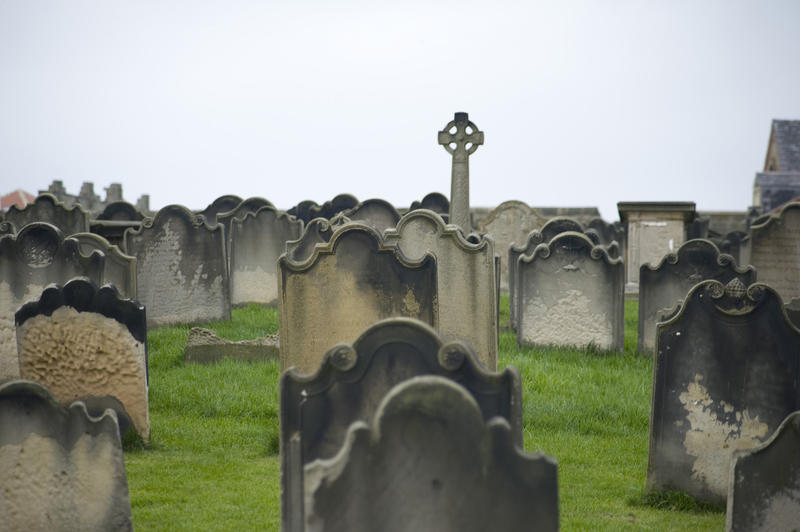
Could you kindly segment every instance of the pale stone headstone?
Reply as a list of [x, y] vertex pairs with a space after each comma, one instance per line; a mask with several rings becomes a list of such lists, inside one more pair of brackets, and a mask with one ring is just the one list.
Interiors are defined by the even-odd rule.
[[74, 277], [84, 276], [96, 283], [101, 282], [106, 257], [96, 252], [87, 257], [81, 254], [78, 241], [66, 237], [55, 227], [47, 223], [37, 222], [24, 226], [17, 234], [0, 236], [0, 379], [18, 377], [19, 373], [14, 315], [21, 305], [30, 299], [38, 299], [46, 286], [52, 283], [64, 283]]
[[451, 188], [449, 222], [461, 228], [464, 233], [468, 235], [472, 230], [470, 218], [469, 185], [469, 156], [476, 151], [478, 147], [484, 143], [484, 133], [478, 130], [474, 123], [469, 120], [467, 112], [456, 112], [452, 121], [447, 124], [443, 130], [438, 133], [438, 141], [452, 157]]
[[352, 342], [368, 326], [381, 319], [400, 316], [415, 318], [435, 326], [438, 322], [436, 271], [435, 259], [429, 255], [419, 262], [407, 261], [396, 247], [385, 244], [382, 235], [369, 225], [352, 221], [336, 229], [327, 244], [317, 244], [309, 257], [301, 262], [295, 262], [285, 254], [279, 260], [279, 303], [281, 354], [281, 370], [295, 365], [300, 372], [309, 373], [316, 371], [328, 347], [338, 342]]
[[667, 321], [658, 324], [654, 370], [647, 483], [647, 490], [680, 490], [701, 500], [722, 504], [727, 498], [731, 454], [736, 450], [752, 448], [762, 443], [774, 432], [787, 415], [800, 408], [800, 331], [791, 324], [785, 315], [780, 297], [770, 286], [758, 283], [746, 287], [736, 278], [726, 285], [714, 280], [703, 281], [693, 287], [675, 315]]
[[83, 402], [77, 402], [68, 407], [63, 406], [42, 386], [35, 382], [15, 380], [0, 385], [0, 484], [2, 492], [0, 499], [0, 529], [12, 531], [33, 530], [94, 531], [133, 531], [130, 500], [116, 414], [111, 409], [96, 417], [90, 416]]
[[124, 239], [125, 252], [136, 257], [137, 294], [139, 301], [146, 306], [148, 327], [203, 322], [214, 320], [230, 319], [231, 313], [230, 289], [223, 227], [218, 224], [213, 227], [207, 225], [202, 217], [196, 216], [181, 205], [170, 205], [159, 210], [155, 217], [145, 219], [140, 230], [127, 229]]
[[767, 442], [748, 451], [738, 451], [732, 456], [727, 503], [726, 532], [765, 532], [797, 530], [800, 523], [800, 410], [788, 416]]
[[43, 222], [51, 224], [68, 236], [74, 233], [89, 231], [89, 213], [84, 208], [77, 204], [71, 207], [67, 207], [51, 194], [45, 193], [39, 195], [33, 202], [20, 209], [15, 205], [11, 206], [5, 215], [5, 221], [11, 222], [19, 231], [27, 224], [37, 222]]
[[51, 285], [44, 290], [40, 299], [23, 305], [16, 314], [17, 342], [21, 378], [41, 383], [65, 405], [77, 400], [84, 401], [92, 414], [99, 415], [108, 407], [117, 411], [122, 435], [131, 428], [146, 442], [149, 438], [149, 420], [145, 310], [143, 306], [129, 299], [121, 299], [113, 286], [107, 285], [98, 289], [89, 281], [74, 278], [62, 287]]
[[302, 530], [303, 466], [314, 460], [332, 458], [343, 444], [347, 428], [356, 421], [371, 422], [380, 401], [391, 388], [398, 383], [418, 375], [438, 375], [453, 380], [465, 387], [479, 405], [485, 421], [498, 415], [510, 424], [512, 442], [522, 447], [522, 404], [520, 378], [516, 368], [508, 367], [501, 373], [488, 373], [478, 361], [472, 348], [460, 342], [446, 342], [433, 329], [418, 321], [405, 318], [394, 318], [377, 323], [368, 329], [352, 344], [340, 344], [329, 350], [315, 376], [303, 375], [292, 369], [281, 375], [281, 445], [283, 510], [284, 530]]
[[381, 232], [396, 226], [400, 216], [392, 204], [382, 199], [370, 199], [362, 202], [353, 208], [342, 212], [343, 216], [352, 221], [360, 221], [371, 225]]
[[557, 235], [550, 241], [537, 246], [530, 255], [520, 256], [517, 260], [518, 289], [515, 297], [518, 340], [520, 344], [551, 345], [582, 347], [592, 346], [600, 349], [621, 351], [623, 347], [624, 307], [624, 266], [620, 258], [611, 258], [604, 247], [595, 245], [585, 234], [574, 232], [565, 232]]
[[533, 230], [541, 228], [548, 220], [524, 202], [516, 201], [507, 201], [502, 203], [489, 213], [478, 225], [479, 232], [490, 234], [495, 244], [495, 248], [501, 255], [501, 290], [508, 291], [509, 266], [505, 260], [504, 250], [508, 249], [512, 243], [520, 243], [526, 240], [527, 235]]
[[228, 246], [230, 257], [231, 296], [233, 305], [243, 305], [249, 303], [256, 303], [270, 305], [277, 305], [278, 297], [277, 272], [277, 260], [285, 251], [287, 241], [293, 241], [301, 236], [303, 229], [303, 223], [292, 216], [280, 212], [268, 205], [231, 220], [230, 232]]
[[385, 243], [397, 246], [406, 259], [417, 262], [423, 260], [428, 253], [436, 258], [437, 290], [439, 317], [437, 329], [446, 340], [463, 340], [475, 349], [480, 362], [488, 369], [493, 370], [497, 367], [498, 334], [496, 325], [498, 317], [496, 285], [496, 273], [493, 242], [484, 235], [476, 241], [468, 241], [457, 227], [445, 224], [440, 216], [429, 210], [416, 210], [408, 213], [397, 223], [397, 227], [384, 233]]
[[769, 216], [760, 223], [750, 227], [750, 263], [756, 267], [759, 276], [759, 280], [775, 288], [784, 300], [800, 297], [800, 203], [788, 203], [777, 213]]
[[735, 261], [730, 255], [720, 253], [719, 249], [709, 240], [693, 239], [682, 244], [675, 252], [663, 256], [657, 264], [644, 264], [640, 267], [639, 280], [638, 333], [638, 351], [644, 353], [652, 353], [655, 344], [656, 324], [659, 316], [682, 300], [693, 286], [704, 280], [713, 279], [726, 284], [734, 278], [738, 278], [746, 287], [756, 281], [756, 271], [750, 266], [738, 268]]
[[547, 530], [558, 531], [557, 464], [547, 455], [526, 453], [514, 443], [507, 420], [495, 417], [486, 422], [479, 406], [467, 390], [448, 379], [427, 375], [410, 379], [395, 386], [382, 400], [371, 423], [360, 421], [351, 424], [340, 452], [334, 457], [305, 465], [305, 523], [307, 531], [428, 531]]
[[120, 294], [127, 298], [136, 299], [136, 258], [122, 252], [118, 246], [112, 244], [100, 235], [93, 233], [74, 233], [70, 238], [77, 240], [82, 254], [88, 256], [95, 252], [101, 252], [105, 257], [104, 270], [100, 280], [100, 284], [113, 284]]
[[279, 337], [274, 334], [251, 340], [233, 341], [220, 338], [213, 330], [197, 327], [190, 328], [187, 344], [184, 350], [184, 361], [204, 364], [217, 362], [227, 358], [242, 361], [258, 361], [279, 358]]

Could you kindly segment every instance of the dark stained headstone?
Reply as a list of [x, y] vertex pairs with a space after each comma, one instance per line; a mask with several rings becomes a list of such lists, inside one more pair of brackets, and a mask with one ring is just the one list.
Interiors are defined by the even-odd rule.
[[114, 245], [121, 246], [124, 231], [129, 228], [138, 229], [145, 215], [133, 205], [124, 201], [116, 201], [106, 205], [102, 212], [97, 217], [91, 221], [90, 226], [91, 232], [100, 235]]
[[99, 284], [113, 284], [121, 295], [128, 298], [136, 299], [136, 258], [122, 252], [118, 246], [114, 245], [98, 234], [92, 233], [75, 233], [69, 237], [77, 240], [82, 254], [88, 256], [95, 252], [102, 253], [105, 257], [103, 273]]
[[744, 242], [748, 237], [747, 233], [738, 230], [729, 232], [719, 239], [719, 243], [718, 246], [721, 252], [732, 255], [738, 264], [743, 265], [747, 263], [742, 260], [743, 256], [741, 252]]
[[12, 222], [6, 221], [2, 221], [0, 224], [0, 236], [8, 234], [16, 234], [16, 228]]
[[800, 410], [788, 416], [767, 442], [753, 449], [734, 453], [731, 465], [727, 506], [726, 532], [765, 532], [798, 530], [800, 526]]
[[381, 400], [394, 385], [418, 375], [436, 375], [445, 377], [465, 387], [477, 403], [485, 421], [497, 416], [504, 418], [511, 428], [511, 441], [518, 446], [522, 446], [522, 404], [519, 372], [510, 366], [500, 373], [486, 372], [469, 347], [459, 342], [445, 343], [437, 333], [421, 322], [404, 318], [395, 318], [379, 322], [368, 329], [352, 344], [339, 344], [328, 351], [318, 372], [312, 376], [299, 374], [295, 369], [284, 372], [281, 377], [281, 447], [284, 530], [297, 530], [302, 522], [303, 466], [314, 460], [332, 458], [343, 444], [348, 427], [356, 421], [371, 422]]
[[647, 482], [647, 490], [680, 490], [706, 502], [723, 503], [727, 495], [731, 454], [736, 450], [753, 448], [768, 438], [788, 414], [800, 408], [800, 332], [786, 318], [780, 297], [770, 286], [758, 283], [746, 287], [735, 278], [725, 285], [715, 280], [702, 281], [691, 289], [675, 316], [657, 326]]
[[383, 398], [370, 425], [360, 420], [350, 426], [340, 453], [329, 459], [312, 462], [306, 466], [305, 523], [307, 532], [369, 531], [382, 532], [410, 530], [423, 532], [509, 530], [558, 530], [557, 464], [546, 455], [525, 453], [514, 442], [507, 420], [496, 418], [485, 421], [477, 403], [467, 390], [448, 379], [427, 375], [413, 378], [397, 385]]
[[420, 209], [426, 209], [431, 210], [442, 216], [446, 222], [449, 215], [450, 202], [446, 196], [438, 192], [433, 192], [428, 194], [420, 201], [414, 201], [409, 208], [409, 211]]
[[155, 217], [145, 219], [139, 230], [127, 230], [124, 237], [125, 252], [136, 257], [137, 297], [147, 310], [148, 327], [229, 319], [231, 314], [230, 289], [223, 227], [218, 224], [212, 227], [206, 224], [201, 216], [196, 216], [180, 205], [170, 205], [159, 210]]
[[349, 194], [339, 194], [331, 200], [319, 205], [315, 202], [311, 200], [304, 200], [286, 212], [307, 224], [312, 220], [316, 218], [322, 218], [329, 219], [342, 212], [357, 206], [359, 202], [356, 197]]
[[112, 409], [97, 417], [90, 416], [83, 402], [77, 402], [68, 407], [63, 406], [42, 386], [35, 382], [15, 380], [0, 385], [0, 484], [2, 491], [0, 498], [0, 527], [4, 530], [100, 530], [133, 531], [130, 501], [116, 415]]
[[382, 199], [367, 199], [351, 209], [342, 212], [343, 216], [352, 221], [360, 221], [369, 224], [381, 232], [396, 226], [400, 216], [392, 204]]
[[16, 312], [17, 342], [21, 378], [39, 382], [64, 404], [79, 400], [84, 401], [93, 415], [101, 415], [107, 407], [117, 411], [122, 435], [131, 428], [146, 442], [149, 438], [149, 421], [145, 308], [137, 302], [121, 298], [113, 285], [106, 285], [98, 289], [90, 281], [75, 278], [63, 286], [50, 285], [43, 291], [39, 300], [26, 303]]
[[68, 236], [73, 233], [89, 231], [89, 213], [79, 205], [67, 207], [51, 194], [45, 193], [39, 195], [34, 201], [21, 209], [13, 204], [5, 214], [5, 221], [11, 222], [19, 230], [28, 223], [42, 222], [51, 224]]
[[66, 237], [55, 227], [46, 223], [36, 222], [24, 226], [17, 234], [0, 236], [0, 379], [19, 376], [14, 314], [22, 304], [31, 299], [38, 299], [46, 286], [52, 283], [64, 283], [74, 277], [86, 277], [96, 283], [101, 283], [106, 256], [95, 252], [87, 257], [81, 253], [78, 241]]
[[638, 334], [638, 351], [644, 353], [653, 353], [655, 340], [657, 317], [683, 299], [692, 287], [703, 280], [710, 279], [716, 280], [725, 284], [734, 278], [739, 279], [746, 287], [756, 281], [756, 271], [750, 266], [739, 268], [732, 256], [720, 253], [719, 249], [711, 241], [703, 239], [694, 239], [684, 243], [673, 253], [666, 254], [659, 263], [653, 266], [648, 263], [640, 265], [639, 280]]
[[308, 258], [301, 262], [292, 261], [286, 254], [279, 259], [279, 308], [282, 370], [295, 365], [305, 374], [315, 371], [327, 349], [337, 342], [351, 342], [367, 327], [380, 319], [399, 316], [416, 318], [435, 326], [438, 322], [438, 315], [435, 259], [429, 255], [419, 262], [409, 261], [393, 246], [387, 245], [380, 233], [370, 226], [357, 222], [350, 222], [336, 229], [327, 244], [316, 245]]
[[125, 201], [116, 201], [106, 205], [101, 213], [97, 215], [96, 220], [111, 221], [134, 222], [139, 222], [144, 219], [145, 215], [141, 212], [133, 205]]
[[212, 226], [217, 223], [217, 214], [228, 212], [233, 210], [243, 201], [241, 197], [234, 195], [224, 195], [217, 198], [203, 210], [195, 213], [203, 216], [208, 224]]

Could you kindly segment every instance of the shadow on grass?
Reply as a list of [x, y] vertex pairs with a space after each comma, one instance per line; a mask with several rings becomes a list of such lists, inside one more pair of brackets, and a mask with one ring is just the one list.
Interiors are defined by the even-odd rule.
[[627, 501], [630, 506], [648, 507], [661, 510], [687, 512], [698, 514], [703, 513], [724, 513], [726, 510], [726, 504], [718, 504], [700, 501], [689, 495], [683, 492], [677, 491], [655, 491], [631, 498]]

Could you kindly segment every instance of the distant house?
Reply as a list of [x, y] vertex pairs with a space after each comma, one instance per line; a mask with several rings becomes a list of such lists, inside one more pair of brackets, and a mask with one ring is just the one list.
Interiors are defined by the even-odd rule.
[[753, 196], [753, 205], [761, 213], [773, 211], [782, 205], [800, 196], [800, 120], [772, 120], [770, 134], [764, 168], [762, 172], [756, 174]]
[[16, 190], [3, 196], [0, 199], [0, 209], [4, 211], [9, 209], [12, 205], [16, 205], [20, 209], [24, 208], [28, 203], [32, 203], [35, 199], [35, 196], [21, 189]]

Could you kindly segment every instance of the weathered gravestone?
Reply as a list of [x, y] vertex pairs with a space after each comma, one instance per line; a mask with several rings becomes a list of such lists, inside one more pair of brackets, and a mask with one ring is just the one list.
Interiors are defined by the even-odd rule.
[[434, 211], [441, 216], [446, 222], [449, 216], [450, 203], [446, 196], [438, 192], [433, 192], [428, 194], [420, 201], [413, 201], [408, 210], [411, 211], [419, 209], [426, 209]]
[[335, 343], [353, 341], [367, 326], [383, 318], [402, 316], [419, 319], [434, 326], [438, 325], [436, 270], [435, 259], [430, 255], [417, 262], [407, 260], [396, 247], [387, 245], [380, 233], [370, 226], [356, 221], [337, 228], [327, 243], [314, 245], [310, 256], [299, 262], [294, 261], [286, 254], [279, 259], [279, 307], [281, 350], [281, 370], [295, 365], [301, 372], [310, 373], [316, 370], [326, 350]]
[[17, 340], [21, 378], [36, 381], [46, 386], [64, 405], [81, 399], [93, 415], [100, 415], [108, 408], [116, 410], [123, 437], [130, 428], [146, 442], [149, 438], [149, 422], [145, 310], [143, 306], [129, 299], [121, 299], [113, 286], [107, 285], [98, 289], [91, 282], [81, 279], [73, 279], [61, 287], [52, 284], [43, 291], [39, 300], [26, 303], [16, 312]]
[[800, 410], [788, 416], [767, 442], [750, 450], [735, 452], [732, 456], [727, 503], [726, 530], [730, 532], [766, 532], [798, 530], [800, 526]]
[[738, 268], [735, 261], [730, 255], [720, 253], [719, 249], [709, 240], [695, 239], [684, 243], [674, 252], [666, 255], [653, 267], [649, 263], [641, 265], [639, 274], [638, 351], [644, 353], [652, 353], [655, 343], [656, 325], [659, 316], [682, 300], [693, 286], [704, 280], [712, 279], [726, 284], [734, 278], [738, 278], [746, 287], [756, 281], [756, 271], [750, 266]]
[[42, 386], [36, 382], [14, 380], [0, 385], [0, 494], [0, 529], [11, 531], [31, 530], [86, 531], [133, 531], [131, 507], [116, 415], [109, 409], [99, 417], [89, 415], [84, 404], [78, 401], [67, 408], [63, 406]]
[[287, 241], [293, 241], [301, 236], [303, 229], [302, 222], [269, 206], [264, 206], [255, 211], [231, 220], [229, 240], [231, 296], [233, 305], [241, 305], [249, 303], [276, 305], [278, 300], [277, 283], [277, 259], [284, 253]]
[[585, 234], [573, 232], [565, 232], [557, 235], [550, 241], [537, 246], [530, 255], [519, 256], [517, 263], [518, 287], [515, 298], [518, 342], [522, 344], [557, 345], [623, 350], [624, 302], [624, 266], [620, 258], [612, 259], [604, 247], [595, 245]]
[[242, 361], [256, 361], [279, 358], [279, 337], [274, 334], [251, 340], [233, 341], [220, 338], [213, 330], [193, 326], [190, 330], [186, 346], [184, 350], [184, 361], [204, 364], [218, 362], [226, 358]]
[[221, 212], [217, 214], [216, 221], [224, 227], [224, 232], [226, 240], [229, 238], [232, 222], [236, 219], [242, 219], [246, 214], [255, 212], [264, 207], [275, 207], [270, 201], [260, 197], [251, 197], [242, 201], [233, 209], [227, 212]]
[[759, 280], [775, 288], [784, 300], [800, 297], [800, 203], [788, 203], [776, 214], [770, 215], [762, 222], [750, 227], [750, 262], [758, 271]]
[[308, 260], [312, 255], [317, 244], [327, 244], [330, 240], [335, 228], [333, 223], [329, 220], [325, 218], [315, 218], [305, 225], [302, 235], [297, 240], [288, 240], [285, 244], [285, 251], [288, 259], [294, 262], [302, 262]]
[[477, 360], [471, 348], [460, 342], [444, 343], [440, 335], [421, 322], [405, 318], [394, 318], [377, 323], [368, 329], [352, 344], [340, 344], [328, 350], [316, 375], [303, 375], [294, 370], [283, 372], [280, 383], [281, 405], [281, 435], [282, 495], [284, 531], [302, 530], [303, 516], [303, 466], [314, 460], [332, 458], [344, 443], [348, 426], [357, 421], [371, 422], [381, 400], [395, 384], [419, 375], [438, 375], [459, 383], [474, 397], [485, 420], [498, 416], [504, 418], [511, 427], [511, 442], [522, 447], [522, 406], [520, 377], [516, 369], [510, 366], [500, 373], [488, 373]]
[[[540, 228], [546, 223], [547, 219], [542, 216], [534, 209], [519, 201], [506, 201], [497, 206], [485, 219], [480, 221], [478, 225], [480, 232], [490, 234], [495, 244], [495, 249], [500, 253], [504, 253], [514, 242], [519, 243], [525, 241], [527, 236], [532, 230]], [[508, 291], [509, 264], [505, 264], [505, 260], [501, 260], [501, 266], [500, 285], [502, 290]]]
[[4, 220], [13, 223], [18, 230], [30, 223], [39, 222], [48, 223], [56, 227], [68, 236], [73, 233], [89, 231], [89, 214], [84, 208], [77, 204], [68, 208], [52, 194], [45, 193], [38, 196], [35, 201], [20, 209], [13, 204], [6, 213]]
[[788, 414], [800, 408], [800, 331], [787, 320], [779, 295], [770, 287], [759, 283], [746, 287], [735, 277], [726, 285], [714, 280], [703, 281], [692, 288], [675, 316], [657, 326], [656, 355], [654, 371], [647, 480], [647, 490], [680, 490], [707, 502], [722, 503], [726, 500], [731, 455], [735, 450], [753, 448], [769, 437]]
[[342, 212], [343, 216], [352, 221], [360, 221], [369, 224], [381, 232], [396, 226], [400, 216], [392, 204], [382, 199], [369, 199], [348, 210]]
[[114, 245], [121, 246], [124, 232], [127, 228], [138, 228], [145, 215], [141, 212], [133, 205], [124, 201], [116, 201], [106, 205], [102, 212], [94, 219], [90, 221], [91, 232], [100, 235]]
[[443, 130], [438, 133], [438, 141], [452, 157], [450, 206], [449, 223], [459, 226], [466, 235], [472, 231], [470, 216], [469, 187], [469, 156], [475, 152], [479, 146], [484, 143], [484, 133], [478, 130], [474, 123], [469, 120], [467, 112], [455, 112], [453, 120], [448, 123]]
[[127, 230], [124, 237], [125, 251], [137, 258], [136, 269], [138, 299], [147, 307], [148, 328], [181, 323], [194, 323], [231, 318], [230, 290], [223, 227], [218, 224], [213, 227], [208, 226], [202, 217], [196, 216], [180, 205], [170, 205], [159, 210], [155, 217], [145, 219], [140, 230]]
[[77, 240], [82, 254], [88, 256], [95, 252], [105, 255], [104, 268], [99, 284], [113, 284], [122, 296], [132, 299], [136, 299], [136, 258], [122, 252], [118, 246], [112, 244], [100, 235], [93, 233], [74, 233], [70, 238]]
[[16, 228], [12, 222], [6, 221], [2, 221], [0, 224], [0, 236], [8, 234], [16, 234]]
[[203, 216], [208, 224], [212, 226], [217, 223], [217, 215], [234, 210], [243, 200], [242, 198], [236, 195], [224, 195], [217, 198], [203, 210], [195, 212], [195, 214], [199, 214]]
[[301, 202], [296, 206], [286, 212], [307, 224], [312, 220], [316, 218], [321, 218], [330, 219], [339, 213], [357, 206], [359, 202], [356, 197], [349, 194], [339, 194], [331, 200], [319, 205], [315, 202], [311, 200], [306, 200]]
[[98, 284], [102, 278], [106, 256], [96, 253], [87, 257], [81, 254], [78, 241], [65, 237], [56, 227], [46, 223], [31, 223], [22, 228], [17, 234], [0, 236], [0, 379], [18, 377], [19, 373], [14, 314], [22, 304], [31, 299], [38, 299], [45, 287], [51, 283], [63, 283], [74, 277], [84, 276]]
[[506, 420], [496, 417], [486, 421], [477, 403], [467, 390], [448, 379], [428, 375], [413, 378], [397, 385], [383, 398], [370, 425], [360, 420], [350, 426], [340, 452], [332, 458], [313, 462], [306, 466], [306, 531], [429, 531], [558, 530], [557, 466], [554, 460], [540, 453], [526, 453], [513, 442], [511, 429]]
[[408, 213], [398, 223], [396, 229], [387, 230], [384, 235], [386, 245], [396, 245], [407, 260], [420, 262], [429, 254], [433, 255], [436, 261], [438, 316], [438, 330], [446, 340], [464, 340], [477, 351], [479, 360], [487, 369], [494, 370], [497, 364], [498, 334], [496, 325], [498, 320], [496, 277], [493, 243], [484, 235], [475, 242], [468, 241], [457, 227], [445, 224], [440, 216], [429, 210], [416, 210]]

